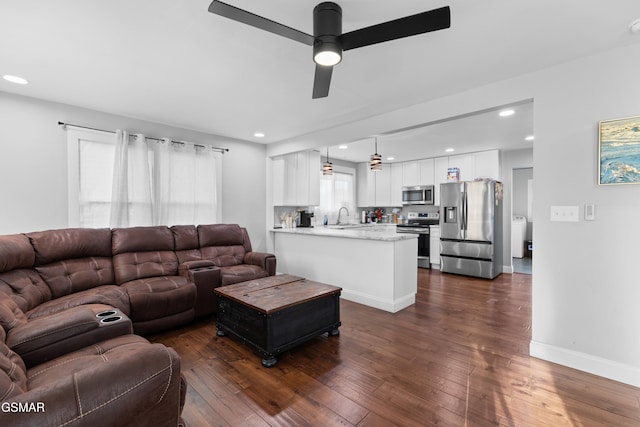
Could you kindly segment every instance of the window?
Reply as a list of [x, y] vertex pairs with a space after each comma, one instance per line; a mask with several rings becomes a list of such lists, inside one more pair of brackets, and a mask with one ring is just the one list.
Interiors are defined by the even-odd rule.
[[358, 217], [356, 211], [354, 177], [354, 172], [338, 171], [335, 166], [333, 175], [325, 175], [321, 176], [320, 187], [320, 204], [316, 209], [315, 215], [317, 223], [321, 224], [326, 214], [329, 223], [335, 223], [338, 217], [338, 213], [341, 207], [347, 207], [349, 216], [343, 211], [340, 216], [341, 223], [355, 222]]
[[131, 138], [126, 135], [126, 147], [118, 149], [118, 134], [68, 127], [67, 132], [68, 153], [69, 213], [69, 226], [95, 228], [146, 225], [201, 224], [218, 222], [221, 216], [220, 196], [221, 192], [221, 155], [210, 148], [187, 143], [173, 143], [169, 140], [157, 140], [138, 135]]

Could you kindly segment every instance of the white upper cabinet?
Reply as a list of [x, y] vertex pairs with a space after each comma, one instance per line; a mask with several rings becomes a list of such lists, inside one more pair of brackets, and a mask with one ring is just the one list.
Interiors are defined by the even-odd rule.
[[419, 174], [418, 161], [408, 161], [402, 163], [403, 173], [403, 186], [414, 186], [419, 185]]
[[434, 161], [433, 157], [428, 159], [423, 159], [418, 161], [419, 181], [419, 185], [434, 185]]
[[474, 153], [475, 165], [475, 178], [489, 178], [497, 180], [501, 180], [500, 167], [500, 155], [499, 150], [491, 150], [482, 152]]
[[471, 181], [477, 178], [487, 178], [500, 180], [500, 161], [499, 150], [490, 150], [486, 151], [466, 154], [453, 156], [449, 156], [449, 167], [458, 167], [460, 170], [459, 180], [463, 181]]
[[402, 177], [402, 164], [383, 164], [382, 170], [374, 172], [371, 171], [368, 163], [359, 163], [356, 170], [357, 204], [360, 207], [389, 207], [402, 205], [401, 197]]
[[385, 164], [380, 171], [372, 172], [375, 176], [375, 206], [390, 206], [392, 202], [391, 201], [391, 165]]
[[317, 151], [305, 151], [275, 157], [272, 164], [273, 176], [273, 202], [274, 206], [310, 206], [319, 204], [320, 194], [320, 176], [321, 172], [320, 153]]
[[364, 207], [368, 207], [375, 206], [375, 179], [374, 172], [370, 171], [369, 164], [367, 163], [358, 163], [356, 169], [356, 197], [357, 206]]
[[402, 207], [402, 197], [403, 175], [403, 167], [402, 163], [394, 163], [389, 165], [391, 170], [391, 204], [388, 206], [397, 207]]
[[447, 182], [447, 172], [449, 165], [449, 157], [439, 157], [434, 159], [434, 205], [440, 205], [440, 184]]

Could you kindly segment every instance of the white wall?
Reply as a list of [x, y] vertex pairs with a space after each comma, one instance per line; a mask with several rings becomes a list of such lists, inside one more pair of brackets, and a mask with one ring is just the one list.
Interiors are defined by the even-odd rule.
[[209, 144], [230, 149], [223, 157], [222, 212], [222, 223], [238, 223], [248, 228], [254, 250], [266, 250], [265, 231], [266, 224], [263, 207], [266, 203], [264, 180], [266, 149], [264, 145], [241, 141], [179, 128], [16, 95], [0, 92], [0, 198], [2, 205], [0, 212], [0, 234], [7, 234], [68, 227], [66, 132], [56, 123], [60, 121], [108, 130], [126, 129], [133, 133], [142, 133], [156, 137], [168, 137]]
[[[534, 78], [545, 83], [535, 96], [534, 205], [535, 228], [533, 236], [535, 247], [532, 354], [635, 385], [640, 387], [640, 341], [638, 337], [640, 289], [638, 285], [638, 270], [640, 231], [640, 185], [597, 186], [598, 148], [598, 121], [640, 114], [638, 71], [640, 67], [640, 44], [565, 64], [536, 74]], [[585, 203], [595, 203], [597, 220], [566, 223], [549, 221], [549, 210], [551, 205], [578, 205], [582, 214]]]
[[[512, 167], [534, 167], [534, 216], [537, 222], [533, 232], [536, 253], [533, 271], [533, 305], [531, 355], [546, 359], [634, 385], [640, 386], [640, 342], [638, 338], [640, 290], [637, 264], [640, 257], [640, 185], [598, 187], [597, 182], [597, 129], [599, 120], [640, 115], [640, 87], [637, 76], [640, 69], [640, 43], [632, 45], [468, 91], [299, 138], [298, 145], [288, 140], [267, 149], [269, 155], [321, 146], [381, 132], [446, 118], [530, 99], [534, 100], [535, 145], [532, 165], [518, 157], [503, 158], [503, 178], [508, 179]], [[551, 205], [577, 205], [582, 213], [585, 202], [596, 204], [596, 220], [573, 223], [550, 222], [549, 211]], [[509, 254], [510, 243], [505, 242], [505, 253]], [[505, 209], [510, 209], [510, 201], [505, 201]]]

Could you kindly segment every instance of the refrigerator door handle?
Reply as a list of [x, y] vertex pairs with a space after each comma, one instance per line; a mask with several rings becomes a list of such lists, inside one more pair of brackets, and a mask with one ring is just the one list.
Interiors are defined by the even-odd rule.
[[463, 238], [466, 238], [467, 222], [467, 208], [468, 210], [467, 201], [467, 195], [466, 191], [463, 191], [462, 196], [462, 216], [461, 225], [463, 234]]

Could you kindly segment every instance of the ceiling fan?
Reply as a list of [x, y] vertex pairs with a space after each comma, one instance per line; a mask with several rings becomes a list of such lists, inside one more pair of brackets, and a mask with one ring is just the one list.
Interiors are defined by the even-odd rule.
[[345, 33], [342, 33], [342, 9], [338, 4], [331, 2], [324, 2], [317, 5], [313, 11], [313, 36], [271, 20], [222, 2], [215, 0], [209, 6], [208, 11], [215, 14], [241, 22], [308, 45], [313, 47], [313, 59], [316, 64], [312, 99], [321, 98], [328, 96], [333, 67], [341, 61], [343, 51], [371, 45], [383, 42], [448, 28], [450, 27], [450, 8], [447, 6]]

